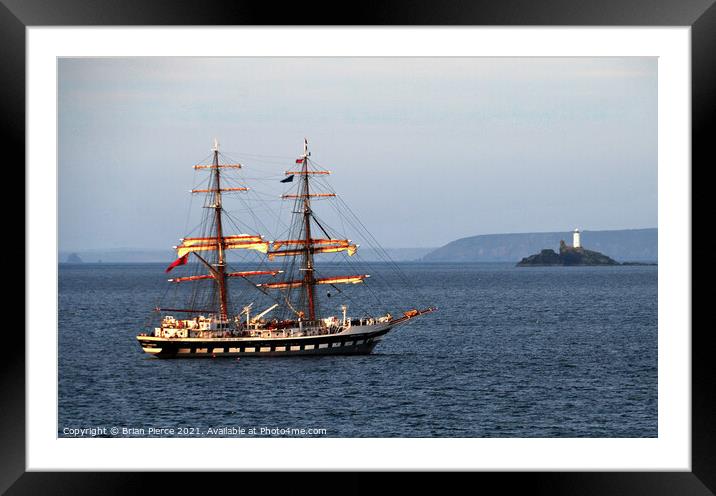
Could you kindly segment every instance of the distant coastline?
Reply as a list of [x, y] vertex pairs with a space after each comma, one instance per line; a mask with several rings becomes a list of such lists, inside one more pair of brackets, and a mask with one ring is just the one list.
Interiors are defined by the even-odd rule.
[[[425, 255], [422, 261], [429, 262], [510, 262], [515, 263], [546, 248], [557, 248], [561, 240], [570, 240], [573, 234], [568, 231], [557, 232], [494, 234], [472, 236], [453, 241]], [[583, 231], [586, 245], [592, 250], [607, 254], [618, 262], [643, 263], [658, 263], [658, 228], [653, 228], [639, 229], [595, 231]]]
[[[385, 248], [392, 261], [401, 262], [457, 263], [502, 262], [517, 263], [522, 259], [547, 247], [557, 247], [561, 239], [570, 239], [571, 232], [558, 232], [493, 234], [472, 236], [455, 240], [436, 248]], [[584, 231], [590, 249], [607, 254], [624, 265], [655, 265], [658, 261], [658, 228], [653, 228], [640, 229], [596, 231]], [[68, 263], [68, 257], [74, 253], [85, 263], [161, 263], [173, 260], [175, 254], [172, 249], [115, 248], [117, 249], [69, 250], [60, 250], [58, 259], [59, 263]], [[363, 261], [377, 261], [384, 260], [375, 251], [362, 246], [358, 253]]]

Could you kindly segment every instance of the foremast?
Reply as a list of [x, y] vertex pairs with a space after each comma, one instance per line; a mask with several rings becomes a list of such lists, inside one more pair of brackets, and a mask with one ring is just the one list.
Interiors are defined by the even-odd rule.
[[226, 278], [225, 245], [223, 236], [222, 215], [221, 178], [219, 163], [219, 153], [218, 142], [215, 138], [213, 149], [213, 160], [212, 162], [215, 188], [214, 205], [216, 233], [216, 243], [218, 250], [218, 258], [216, 266], [217, 273], [215, 278], [219, 294], [220, 314], [220, 321], [228, 321], [228, 302], [226, 284]]
[[[210, 279], [214, 281], [216, 289], [214, 304], [214, 312], [219, 322], [226, 323], [229, 319], [229, 304], [227, 279], [231, 277], [247, 278], [251, 276], [276, 275], [282, 272], [277, 270], [263, 270], [232, 272], [227, 272], [227, 250], [250, 249], [266, 254], [269, 248], [269, 242], [265, 241], [261, 235], [244, 234], [228, 235], [224, 233], [222, 193], [248, 191], [247, 187], [222, 187], [222, 169], [240, 169], [242, 164], [220, 164], [219, 142], [215, 139], [212, 149], [213, 157], [211, 165], [195, 165], [194, 170], [209, 170], [211, 174], [208, 189], [192, 189], [191, 193], [206, 193], [207, 197], [204, 207], [214, 210], [212, 215], [204, 220], [210, 224], [202, 237], [186, 237], [181, 239], [181, 244], [175, 247], [179, 258], [167, 268], [167, 272], [179, 265], [186, 265], [188, 256], [192, 254], [208, 269], [208, 273], [172, 278], [168, 281], [177, 283]], [[205, 310], [189, 309], [163, 309], [192, 313], [203, 313]], [[207, 260], [198, 253], [208, 252], [213, 255], [213, 263]]]

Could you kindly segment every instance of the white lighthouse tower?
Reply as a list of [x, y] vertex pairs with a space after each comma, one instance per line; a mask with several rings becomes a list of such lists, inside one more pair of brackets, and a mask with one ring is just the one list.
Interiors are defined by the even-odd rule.
[[578, 228], [575, 228], [573, 232], [573, 248], [581, 248], [580, 231]]

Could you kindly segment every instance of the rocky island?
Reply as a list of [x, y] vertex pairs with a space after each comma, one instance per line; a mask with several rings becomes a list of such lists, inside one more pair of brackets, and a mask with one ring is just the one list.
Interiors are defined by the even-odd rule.
[[67, 263], [74, 264], [79, 263], [83, 263], [83, 261], [79, 256], [79, 255], [75, 253], [71, 253], [67, 258], [66, 264]]
[[601, 253], [594, 251], [588, 250], [580, 246], [567, 246], [563, 240], [560, 243], [559, 254], [551, 249], [543, 249], [540, 253], [523, 258], [517, 265], [518, 267], [527, 266], [591, 266], [614, 265], [620, 265], [620, 263]]

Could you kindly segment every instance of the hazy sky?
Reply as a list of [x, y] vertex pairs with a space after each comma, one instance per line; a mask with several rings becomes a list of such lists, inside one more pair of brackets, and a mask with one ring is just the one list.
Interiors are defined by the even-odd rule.
[[577, 227], [589, 230], [652, 227], [657, 225], [657, 58], [135, 58], [59, 60], [59, 209], [60, 249], [169, 248], [186, 232], [190, 209], [201, 210], [199, 201], [188, 194], [196, 177], [192, 166], [209, 156], [212, 138], [219, 138], [222, 150], [242, 161], [248, 186], [273, 194], [278, 178], [302, 151], [303, 136], [308, 137], [314, 159], [332, 171], [331, 184], [384, 247], [433, 247], [468, 235], [513, 232], [564, 231]]

